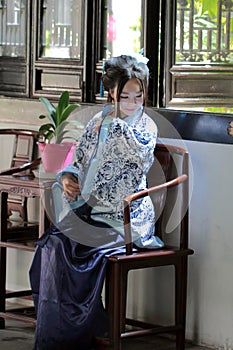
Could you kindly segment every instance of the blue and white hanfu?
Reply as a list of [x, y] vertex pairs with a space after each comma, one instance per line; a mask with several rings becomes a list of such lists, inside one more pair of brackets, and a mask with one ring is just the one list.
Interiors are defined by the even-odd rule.
[[[147, 188], [146, 176], [153, 162], [157, 136], [157, 127], [150, 117], [140, 109], [136, 114], [121, 119], [114, 116], [111, 108], [108, 104], [101, 112], [94, 116], [87, 125], [76, 150], [76, 161], [74, 165], [70, 165], [57, 174], [57, 182], [54, 187], [54, 201], [56, 209], [56, 223], [39, 239], [36, 251], [30, 271], [30, 278], [35, 306], [37, 314], [37, 321], [34, 350], [91, 349], [94, 337], [104, 335], [108, 330], [108, 315], [102, 304], [101, 295], [105, 274], [105, 270], [108, 256], [117, 252], [124, 252], [123, 207], [123, 198], [132, 193]], [[163, 247], [163, 242], [154, 235], [155, 215], [150, 197], [146, 197], [133, 203], [131, 210], [132, 231], [134, 247], [147, 249]], [[81, 195], [71, 201], [63, 196], [61, 184], [61, 175], [68, 172], [76, 176], [81, 186]]]

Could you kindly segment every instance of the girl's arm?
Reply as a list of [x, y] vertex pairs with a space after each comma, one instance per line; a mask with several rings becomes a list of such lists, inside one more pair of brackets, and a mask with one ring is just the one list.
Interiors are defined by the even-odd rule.
[[96, 127], [99, 122], [101, 114], [99, 112], [91, 119], [87, 125], [81, 138], [77, 146], [75, 151], [76, 159], [74, 163], [67, 166], [57, 173], [56, 179], [60, 184], [63, 176], [64, 179], [64, 175], [69, 176], [75, 180], [80, 184], [82, 183], [83, 177], [85, 170], [88, 165], [90, 159], [97, 140], [98, 132]]

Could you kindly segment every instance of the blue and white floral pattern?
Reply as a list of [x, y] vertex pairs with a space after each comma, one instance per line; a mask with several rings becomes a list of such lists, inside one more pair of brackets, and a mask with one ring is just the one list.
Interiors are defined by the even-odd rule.
[[[76, 165], [66, 167], [62, 172], [58, 173], [57, 178], [59, 180], [62, 173], [67, 171], [77, 175], [82, 187], [85, 187], [85, 181], [88, 177], [88, 172], [90, 172], [90, 164], [97, 160], [96, 166], [91, 185], [91, 194], [95, 196], [98, 201], [98, 207], [108, 208], [107, 213], [99, 214], [98, 219], [109, 222], [118, 228], [122, 226], [123, 232], [123, 198], [132, 193], [147, 188], [146, 176], [154, 160], [154, 149], [156, 144], [157, 134], [157, 127], [153, 120], [146, 114], [140, 111], [135, 117], [130, 116], [122, 119], [114, 117], [109, 114], [106, 122], [106, 115], [101, 112], [94, 116], [87, 125], [83, 135], [76, 149]], [[155, 216], [153, 206], [150, 197], [146, 197], [133, 203], [131, 209], [132, 232], [134, 241], [138, 246], [145, 247], [163, 246], [163, 242], [154, 237]], [[101, 130], [105, 122], [106, 133], [103, 141], [102, 138]], [[98, 151], [101, 143], [101, 156], [97, 157]]]

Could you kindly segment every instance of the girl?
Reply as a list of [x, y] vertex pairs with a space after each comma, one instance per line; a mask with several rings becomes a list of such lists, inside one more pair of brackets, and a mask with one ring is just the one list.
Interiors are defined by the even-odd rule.
[[[56, 224], [40, 238], [30, 271], [30, 277], [37, 317], [35, 341], [35, 350], [40, 349], [77, 349], [84, 350], [93, 349], [95, 337], [104, 335], [108, 330], [108, 315], [102, 304], [101, 295], [108, 255], [124, 251], [123, 199], [126, 195], [146, 188], [146, 176], [153, 162], [157, 133], [157, 127], [150, 117], [143, 111], [147, 92], [149, 71], [145, 61], [128, 55], [122, 55], [106, 61], [102, 81], [104, 89], [108, 91], [108, 104], [104, 106], [103, 111], [94, 116], [88, 124], [76, 150], [76, 163], [67, 167], [57, 174], [57, 183], [54, 187], [54, 203], [61, 201], [61, 188], [66, 205], [64, 210], [58, 213]], [[160, 248], [164, 243], [154, 235], [154, 213], [151, 198], [147, 197], [133, 204], [131, 211], [133, 242], [136, 249]]]

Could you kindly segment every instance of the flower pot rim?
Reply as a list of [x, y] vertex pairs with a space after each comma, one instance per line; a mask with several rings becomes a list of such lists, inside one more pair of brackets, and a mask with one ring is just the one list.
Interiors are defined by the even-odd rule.
[[63, 141], [60, 143], [56, 143], [52, 142], [48, 143], [43, 141], [44, 142], [38, 141], [37, 140], [37, 144], [42, 144], [51, 145], [55, 145], [70, 144], [77, 144], [77, 141]]

